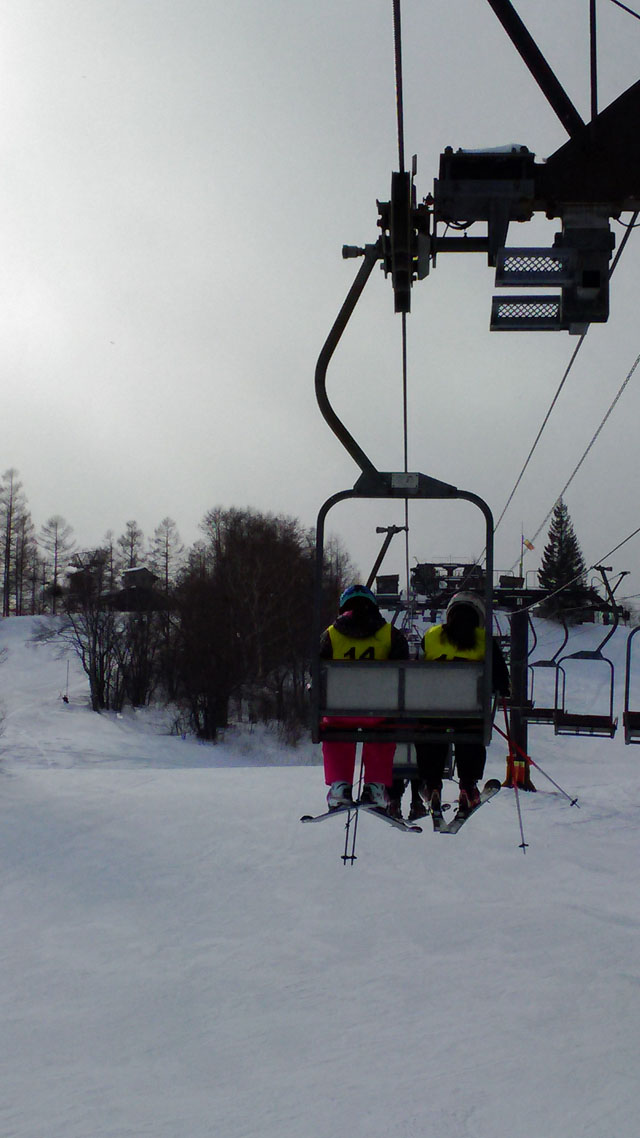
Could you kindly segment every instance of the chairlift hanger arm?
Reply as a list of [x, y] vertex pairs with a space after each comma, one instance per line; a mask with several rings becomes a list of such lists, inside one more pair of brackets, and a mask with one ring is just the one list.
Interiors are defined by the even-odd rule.
[[624, 570], [619, 572], [619, 577], [615, 584], [611, 588], [611, 592], [612, 596], [615, 594], [623, 579], [627, 575], [631, 572]]
[[379, 569], [383, 562], [389, 547], [394, 536], [399, 533], [408, 531], [406, 526], [400, 526], [392, 525], [387, 527], [376, 527], [376, 532], [385, 532], [385, 537], [382, 546], [369, 575], [366, 581], [367, 587], [371, 588], [374, 582]]
[[606, 567], [602, 565], [594, 566], [601, 575], [613, 613], [614, 620], [611, 628], [596, 651], [601, 652], [604, 647], [614, 634], [619, 624], [619, 610], [617, 605], [607, 577], [607, 572], [610, 571], [610, 567]]
[[315, 388], [318, 405], [327, 424], [360, 468], [362, 472], [375, 480], [379, 478], [377, 469], [347, 429], [334, 410], [329, 400], [326, 388], [327, 369], [343, 333], [375, 265], [382, 258], [382, 243], [380, 239], [375, 245], [366, 245], [361, 252], [364, 258], [354, 281], [318, 357], [315, 374]]
[[431, 498], [438, 499], [463, 498], [477, 505], [484, 513], [488, 525], [493, 526], [493, 518], [486, 503], [475, 494], [462, 491], [450, 484], [420, 473], [402, 472], [380, 472], [368, 457], [340, 419], [330, 403], [326, 388], [326, 380], [328, 367], [344, 331], [376, 263], [383, 258], [382, 239], [374, 245], [367, 245], [357, 253], [363, 256], [363, 262], [318, 357], [315, 374], [315, 386], [317, 402], [325, 420], [333, 432], [357, 464], [362, 472], [354, 488], [354, 496], [377, 498]]
[[[569, 628], [565, 616], [561, 612], [560, 617], [563, 628], [563, 638], [557, 649], [549, 659], [538, 660], [531, 663], [530, 667], [556, 667], [558, 658], [565, 647], [569, 638]], [[534, 643], [529, 654], [530, 656], [535, 647]], [[533, 629], [533, 624], [530, 625]]]

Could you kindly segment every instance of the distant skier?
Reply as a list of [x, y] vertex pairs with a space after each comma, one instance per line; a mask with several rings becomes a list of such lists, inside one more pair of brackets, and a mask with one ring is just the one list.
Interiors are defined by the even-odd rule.
[[[450, 660], [459, 659], [482, 660], [485, 655], [485, 608], [480, 596], [470, 592], [459, 592], [452, 598], [446, 610], [445, 623], [431, 626], [422, 637], [421, 656], [428, 660]], [[459, 811], [464, 814], [477, 806], [479, 799], [478, 781], [482, 778], [486, 760], [486, 747], [480, 742], [454, 743], [459, 783]], [[422, 782], [422, 792], [433, 814], [440, 814], [442, 782], [449, 744], [435, 742], [416, 744], [416, 754], [419, 778]], [[507, 666], [498, 643], [492, 640], [492, 674], [493, 690], [507, 697], [510, 691], [510, 680]], [[391, 811], [396, 811], [392, 800]]]
[[[339, 601], [339, 614], [333, 624], [323, 633], [320, 643], [320, 655], [322, 659], [362, 660], [407, 659], [409, 655], [408, 643], [401, 632], [384, 619], [378, 607], [374, 594], [365, 585], [355, 584], [344, 590]], [[322, 745], [325, 777], [329, 789], [327, 801], [330, 810], [352, 802], [352, 790], [356, 752], [356, 743], [324, 741]], [[392, 772], [395, 742], [363, 743], [364, 785], [360, 802], [387, 809], [389, 801], [388, 790], [392, 782]], [[324, 725], [342, 725], [346, 727], [371, 726], [384, 722], [384, 718], [366, 718], [331, 717], [323, 720]]]

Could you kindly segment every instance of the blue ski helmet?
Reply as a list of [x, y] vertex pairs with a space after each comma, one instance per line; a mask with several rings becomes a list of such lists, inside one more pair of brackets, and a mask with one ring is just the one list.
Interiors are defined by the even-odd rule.
[[360, 598], [367, 601], [377, 607], [377, 601], [371, 590], [366, 586], [359, 584], [354, 584], [345, 589], [340, 597], [339, 604], [339, 611], [341, 612], [349, 607], [349, 604], [355, 599]]

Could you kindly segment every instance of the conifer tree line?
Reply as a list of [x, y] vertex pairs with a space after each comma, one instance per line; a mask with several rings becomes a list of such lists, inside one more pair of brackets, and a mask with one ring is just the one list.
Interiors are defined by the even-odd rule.
[[[555, 504], [538, 574], [539, 585], [549, 593], [539, 608], [541, 615], [564, 620], [571, 623], [578, 623], [585, 619], [593, 619], [593, 612], [599, 610], [605, 614], [605, 619], [610, 619], [612, 615], [608, 600], [603, 598], [597, 588], [587, 580], [587, 566], [566, 504], [561, 497]], [[630, 611], [618, 605], [618, 611], [625, 619], [629, 619]]]
[[586, 564], [565, 502], [561, 497], [554, 507], [546, 545], [543, 552], [538, 578], [541, 587], [549, 591], [549, 599], [544, 604], [549, 615], [568, 614], [588, 602], [592, 590], [588, 589], [586, 582]]
[[[128, 521], [121, 536], [108, 532], [99, 548], [79, 550], [70, 525], [57, 514], [36, 530], [16, 470], [5, 471], [0, 484], [0, 532], [4, 616], [49, 613], [61, 615], [62, 634], [74, 645], [88, 678], [92, 709], [120, 711], [125, 705], [141, 706], [158, 699], [175, 707], [178, 727], [212, 741], [233, 715], [278, 722], [289, 738], [295, 738], [307, 720], [314, 563], [314, 535], [294, 519], [261, 513], [252, 509], [211, 509], [200, 524], [202, 536], [190, 549], [184, 547], [175, 521], [164, 517], [148, 542], [136, 521]], [[323, 594], [327, 625], [334, 614], [339, 594], [355, 573], [347, 553], [335, 538], [326, 544]]]

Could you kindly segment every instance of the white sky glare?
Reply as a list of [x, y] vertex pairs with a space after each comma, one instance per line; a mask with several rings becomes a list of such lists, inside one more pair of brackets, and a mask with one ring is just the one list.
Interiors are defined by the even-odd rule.
[[[63, 514], [85, 547], [134, 517], [148, 536], [165, 515], [173, 516], [186, 542], [195, 540], [203, 513], [215, 506], [247, 506], [292, 515], [311, 527], [324, 498], [353, 484], [358, 471], [327, 428], [316, 406], [313, 385], [315, 360], [357, 270], [357, 261], [342, 262], [340, 246], [376, 240], [376, 198], [386, 200], [397, 159], [391, 0], [279, 0], [225, 4], [212, 0], [7, 0], [0, 14], [0, 169], [0, 335], [4, 392], [0, 439], [1, 468], [17, 467], [37, 526], [53, 513]], [[414, 288], [409, 323], [409, 465], [483, 496], [498, 518], [576, 344], [567, 334], [499, 334], [488, 332], [493, 275], [482, 256], [440, 256], [436, 271]], [[418, 196], [431, 192], [441, 149], [523, 143], [544, 159], [567, 137], [485, 0], [440, 3], [406, 0], [402, 4], [406, 147], [418, 156]], [[637, 356], [638, 238], [633, 234], [612, 281], [611, 320], [592, 327], [530, 468], [497, 534], [496, 567], [508, 568], [519, 555], [521, 526], [531, 534], [543, 521]], [[349, 429], [380, 469], [402, 469], [400, 326], [388, 281], [375, 272], [329, 371], [329, 393]], [[633, 379], [566, 498], [587, 563], [595, 562], [639, 524], [636, 450], [640, 375]], [[589, 0], [518, 0], [515, 6], [584, 119], [589, 117]], [[599, 103], [602, 108], [639, 78], [640, 23], [608, 0], [598, 0]], [[412, 558], [473, 557], [483, 548], [476, 531], [435, 513], [412, 537]], [[380, 544], [374, 526], [402, 519], [366, 505], [333, 524], [365, 573]], [[557, 221], [510, 227], [510, 244], [551, 244]], [[617, 554], [613, 565], [634, 571], [626, 592], [640, 591], [640, 537]], [[537, 565], [543, 534], [528, 564]], [[399, 569], [396, 553], [384, 568]]]

